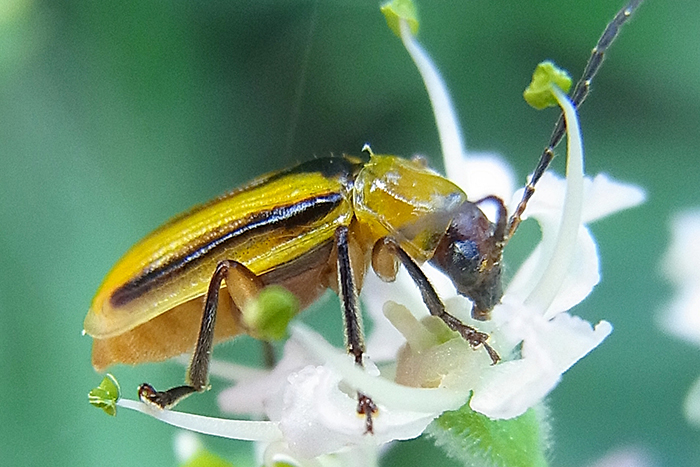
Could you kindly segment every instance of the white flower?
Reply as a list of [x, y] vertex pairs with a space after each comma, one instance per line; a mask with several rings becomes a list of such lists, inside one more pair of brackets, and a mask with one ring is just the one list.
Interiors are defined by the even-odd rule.
[[[697, 266], [700, 261], [700, 210], [693, 210], [678, 214], [671, 220], [671, 228], [672, 236], [671, 243], [662, 263], [662, 270], [667, 279], [676, 287], [676, 294], [668, 308], [661, 317], [661, 326], [672, 334], [695, 345], [700, 345], [700, 271]], [[692, 386], [686, 398], [684, 405], [685, 416], [691, 423], [700, 426], [700, 377]]]
[[[475, 391], [470, 403], [473, 409], [492, 418], [511, 418], [521, 414], [544, 398], [558, 382], [562, 373], [599, 344], [613, 330], [609, 323], [602, 321], [594, 328], [588, 323], [564, 312], [585, 298], [599, 280], [599, 265], [595, 243], [585, 224], [619, 210], [637, 205], [643, 201], [645, 195], [639, 188], [611, 181], [607, 176], [600, 175], [591, 180], [583, 178], [582, 146], [575, 112], [562, 92], [557, 98], [567, 114], [568, 140], [567, 182], [550, 173], [544, 175], [525, 213], [539, 221], [542, 231], [542, 241], [517, 272], [505, 292], [502, 303], [493, 310], [493, 318], [490, 323], [472, 322], [469, 317], [471, 306], [465, 298], [456, 296], [453, 285], [440, 274], [426, 266], [429, 276], [448, 306], [448, 311], [465, 322], [490, 333], [492, 344], [502, 356], [511, 356], [518, 349], [520, 355], [492, 367], [481, 357], [482, 366], [479, 380], [473, 386], [461, 389]], [[450, 99], [439, 75], [427, 56], [413, 39], [406, 24], [402, 24], [402, 40], [416, 63], [426, 84], [436, 116], [448, 178], [458, 182], [473, 199], [486, 195], [489, 186], [501, 187], [498, 195], [517, 202], [522, 194], [512, 195], [510, 170], [493, 156], [472, 156], [464, 150]], [[393, 300], [406, 305], [413, 312], [423, 308], [413, 283], [404, 275], [397, 280], [404, 285], [391, 296]], [[411, 364], [410, 359], [420, 357], [405, 351], [399, 361], [399, 367]], [[415, 371], [413, 385], [420, 386], [426, 384]], [[369, 278], [367, 287], [380, 288], [376, 280]], [[452, 359], [458, 350], [450, 349]]]
[[[374, 421], [374, 436], [365, 436], [365, 418], [357, 414], [357, 392], [341, 382], [343, 378], [337, 367], [343, 368], [347, 365], [354, 369], [353, 359], [328, 345], [321, 336], [299, 325], [294, 325], [292, 338], [285, 345], [283, 357], [273, 370], [259, 377], [244, 381], [222, 392], [219, 397], [220, 407], [227, 413], [264, 417], [276, 422], [288, 450], [301, 459], [311, 459], [324, 454], [338, 452], [349, 446], [360, 445], [378, 446], [395, 439], [407, 439], [419, 436], [434, 417], [434, 410], [427, 413], [402, 411], [394, 411], [389, 400], [389, 406], [382, 404], [383, 400], [375, 398], [382, 415]], [[379, 373], [375, 366], [373, 373], [376, 377]], [[366, 366], [373, 367], [368, 359]]]
[[633, 446], [625, 446], [616, 448], [607, 453], [603, 458], [599, 459], [588, 467], [651, 467], [656, 465], [651, 455], [644, 449], [640, 447], [631, 445]]
[[693, 344], [700, 346], [700, 267], [700, 241], [700, 210], [683, 212], [675, 216], [671, 222], [671, 230], [672, 234], [671, 243], [662, 263], [662, 269], [665, 276], [677, 289], [676, 297], [672, 301], [668, 310], [662, 317], [662, 325], [671, 333]]
[[[455, 410], [469, 401], [473, 409], [493, 418], [514, 418], [542, 400], [557, 383], [562, 373], [600, 343], [611, 331], [611, 325], [603, 320], [595, 326], [565, 312], [585, 298], [599, 279], [596, 245], [585, 224], [616, 211], [641, 203], [644, 194], [637, 188], [612, 181], [602, 175], [591, 180], [583, 178], [583, 156], [576, 114], [566, 96], [560, 92], [556, 95], [566, 114], [568, 131], [568, 180], [545, 174], [526, 212], [542, 225], [542, 241], [515, 274], [490, 322], [474, 322], [470, 317], [471, 303], [465, 298], [457, 295], [450, 281], [426, 264], [426, 272], [446, 303], [449, 313], [491, 335], [490, 342], [505, 360], [494, 366], [483, 349], [474, 350], [460, 337], [454, 337], [438, 319], [419, 319], [428, 315], [416, 287], [402, 270], [395, 284], [384, 284], [371, 274], [366, 279], [362, 297], [374, 322], [374, 330], [367, 340], [368, 352], [378, 361], [396, 362], [395, 375], [390, 364], [381, 371], [367, 359], [368, 372], [361, 369], [342, 351], [333, 348], [318, 335], [300, 325], [292, 325], [292, 337], [285, 346], [284, 356], [273, 370], [244, 378], [220, 395], [220, 405], [225, 411], [267, 418], [269, 422], [213, 419], [169, 411], [158, 412], [127, 400], [119, 404], [141, 410], [173, 424], [213, 435], [261, 441], [261, 461], [269, 465], [279, 461], [306, 466], [329, 465], [376, 465], [377, 447], [390, 441], [418, 437], [431, 421], [447, 410]], [[496, 156], [467, 154], [463, 146], [459, 126], [445, 86], [433, 64], [414, 39], [404, 21], [400, 36], [423, 76], [435, 113], [448, 177], [460, 184], [473, 200], [493, 193], [507, 200], [514, 199], [512, 171]], [[375, 435], [365, 435], [365, 418], [357, 414], [357, 390], [372, 397], [379, 410], [373, 418]]]

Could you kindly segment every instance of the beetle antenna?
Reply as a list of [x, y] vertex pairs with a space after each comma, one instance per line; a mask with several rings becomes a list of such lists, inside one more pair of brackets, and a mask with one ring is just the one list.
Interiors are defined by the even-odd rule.
[[[606, 28], [594, 48], [584, 70], [571, 95], [571, 100], [576, 110], [581, 105], [589, 94], [592, 81], [602, 65], [606, 52], [619, 33], [620, 29], [644, 0], [631, 0], [624, 8], [620, 10]], [[521, 222], [521, 217], [528, 203], [535, 191], [535, 186], [551, 163], [554, 157], [554, 150], [561, 141], [566, 131], [566, 126], [562, 112], [556, 123], [548, 144], [544, 150], [532, 175], [524, 190], [523, 196], [516, 209], [509, 221], [506, 240], [514, 234]]]

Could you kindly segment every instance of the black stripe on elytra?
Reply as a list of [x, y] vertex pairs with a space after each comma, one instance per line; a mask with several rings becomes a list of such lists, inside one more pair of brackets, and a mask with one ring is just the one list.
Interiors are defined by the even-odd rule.
[[224, 247], [246, 235], [259, 234], [279, 227], [284, 228], [290, 228], [309, 223], [322, 218], [331, 212], [343, 202], [344, 195], [337, 192], [302, 200], [293, 204], [277, 207], [251, 215], [246, 223], [237, 229], [225, 232], [221, 235], [203, 244], [195, 246], [192, 250], [174, 258], [162, 266], [145, 271], [114, 291], [110, 299], [111, 305], [115, 307], [123, 306], [146, 293], [166, 281], [175, 274], [192, 265], [199, 259], [218, 248]]
[[271, 181], [288, 176], [292, 174], [320, 173], [323, 177], [338, 179], [347, 187], [351, 185], [359, 172], [365, 164], [364, 162], [356, 161], [346, 157], [339, 157], [334, 156], [330, 157], [324, 157], [310, 160], [280, 172], [271, 177], [266, 181]]

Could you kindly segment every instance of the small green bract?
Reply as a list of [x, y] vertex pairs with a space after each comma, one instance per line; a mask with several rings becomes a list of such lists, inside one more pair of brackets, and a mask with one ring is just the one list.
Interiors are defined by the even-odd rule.
[[547, 467], [548, 427], [544, 421], [543, 408], [532, 408], [518, 417], [506, 420], [493, 420], [470, 409], [469, 404], [465, 404], [461, 409], [444, 413], [427, 429], [437, 445], [442, 447], [450, 456], [467, 465], [498, 467]]
[[567, 94], [572, 84], [571, 78], [566, 71], [557, 67], [552, 61], [545, 61], [538, 64], [533, 74], [532, 80], [528, 87], [524, 91], [523, 95], [527, 103], [536, 109], [540, 110], [549, 107], [559, 105], [552, 92], [552, 86], [556, 85]]
[[406, 20], [413, 35], [417, 34], [419, 27], [419, 22], [415, 6], [411, 0], [394, 0], [381, 5], [380, 10], [385, 16], [387, 23], [390, 28], [397, 36], [401, 37], [400, 28], [400, 20]]
[[286, 336], [288, 324], [299, 310], [300, 305], [296, 296], [280, 285], [272, 285], [263, 289], [257, 297], [246, 304], [243, 311], [243, 321], [253, 335], [260, 339], [269, 341], [282, 339]]
[[111, 374], [107, 374], [103, 379], [98, 387], [92, 389], [88, 395], [89, 403], [94, 406], [100, 408], [109, 415], [114, 416], [116, 415], [116, 403], [120, 396], [120, 388], [118, 382]]

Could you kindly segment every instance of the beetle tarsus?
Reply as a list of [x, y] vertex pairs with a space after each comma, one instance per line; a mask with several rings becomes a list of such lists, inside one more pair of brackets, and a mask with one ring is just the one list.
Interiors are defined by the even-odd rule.
[[491, 359], [493, 365], [497, 364], [501, 359], [499, 355], [487, 342], [489, 338], [489, 334], [479, 331], [473, 327], [465, 324], [455, 317], [445, 311], [440, 317], [451, 329], [457, 332], [469, 343], [472, 348], [477, 348], [482, 345]]
[[487, 343], [486, 342], [482, 342], [483, 347], [484, 347], [492, 361], [492, 365], [496, 365], [500, 360], [501, 358], [497, 352]]
[[358, 392], [358, 398], [357, 413], [365, 416], [365, 430], [364, 434], [368, 434], [373, 435], [374, 433], [373, 416], [377, 414], [378, 410], [377, 406], [372, 400], [372, 399], [360, 392]]
[[228, 277], [232, 270], [241, 274], [241, 268], [249, 272], [246, 268], [235, 261], [223, 260], [218, 263], [210, 282], [207, 294], [197, 342], [188, 371], [187, 381], [191, 384], [172, 388], [166, 391], [157, 391], [149, 384], [145, 383], [140, 386], [138, 390], [139, 399], [146, 404], [163, 409], [169, 409], [176, 405], [179, 401], [196, 392], [202, 392], [208, 389], [208, 379], [218, 302], [221, 285]]
[[173, 407], [183, 399], [192, 394], [198, 392], [194, 387], [185, 385], [173, 388], [166, 391], [156, 391], [154, 387], [147, 383], [142, 383], [138, 389], [138, 395], [140, 400], [147, 405], [160, 409], [170, 409]]

